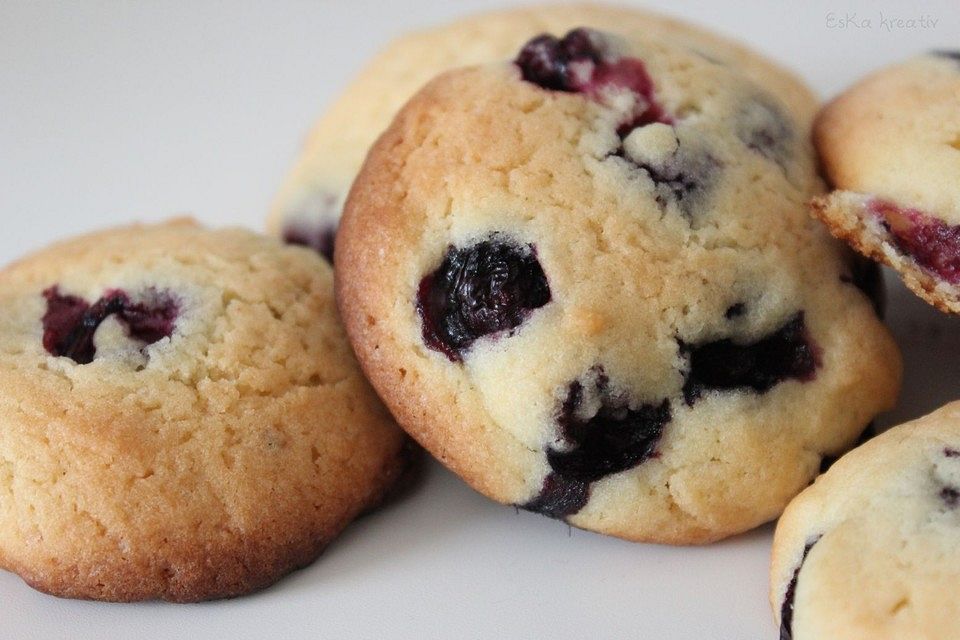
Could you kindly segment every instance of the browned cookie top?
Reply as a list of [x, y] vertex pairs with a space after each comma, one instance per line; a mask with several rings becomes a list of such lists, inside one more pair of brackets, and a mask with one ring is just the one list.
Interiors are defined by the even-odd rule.
[[184, 222], [114, 229], [60, 243], [0, 271], [0, 533], [0, 566], [15, 571], [36, 588], [63, 596], [125, 601], [155, 598], [184, 601], [233, 596], [270, 584], [285, 573], [309, 562], [357, 513], [375, 501], [399, 473], [404, 438], [361, 375], [336, 316], [331, 269], [315, 254], [240, 230], [213, 231]]
[[406, 106], [370, 154], [348, 200], [336, 256], [338, 301], [361, 364], [403, 427], [479, 491], [501, 502], [518, 504], [583, 527], [638, 540], [685, 543], [718, 539], [773, 518], [817, 473], [821, 456], [845, 450], [875, 414], [893, 405], [901, 371], [898, 351], [855, 282], [849, 255], [807, 213], [806, 202], [820, 187], [806, 130], [783, 100], [730, 67], [659, 38], [629, 39], [583, 29], [533, 39], [509, 62], [449, 72], [431, 83]]

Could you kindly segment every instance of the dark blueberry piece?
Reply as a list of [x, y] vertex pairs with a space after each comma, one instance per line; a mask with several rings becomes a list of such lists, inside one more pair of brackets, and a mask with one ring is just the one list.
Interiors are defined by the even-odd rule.
[[636, 113], [631, 114], [618, 130], [623, 137], [635, 128], [655, 122], [672, 123], [673, 119], [654, 97], [654, 84], [642, 61], [634, 58], [610, 56], [602, 33], [579, 27], [569, 32], [561, 40], [549, 34], [542, 34], [528, 41], [521, 50], [514, 62], [519, 68], [523, 79], [548, 90], [583, 93], [602, 100], [602, 92], [608, 88], [626, 89], [640, 96]]
[[89, 307], [88, 303], [79, 297], [60, 294], [58, 286], [53, 286], [42, 292], [47, 304], [47, 309], [42, 319], [43, 333], [42, 343], [45, 350], [49, 353], [56, 356], [62, 355], [62, 351], [67, 338], [81, 322]]
[[954, 487], [948, 486], [944, 486], [940, 492], [940, 497], [949, 508], [956, 508], [960, 500], [960, 490]]
[[736, 132], [739, 139], [749, 148], [778, 165], [786, 174], [790, 161], [796, 136], [789, 120], [778, 106], [764, 99], [755, 99], [746, 103], [737, 119]]
[[569, 92], [581, 90], [581, 82], [572, 66], [579, 62], [599, 63], [603, 56], [602, 45], [599, 38], [586, 29], [581, 28], [572, 30], [561, 39], [548, 34], [539, 35], [525, 44], [515, 60], [515, 64], [520, 68], [523, 79], [545, 89]]
[[667, 160], [659, 164], [644, 162], [637, 162], [630, 158], [622, 145], [613, 155], [620, 157], [646, 173], [654, 184], [658, 204], [665, 208], [669, 202], [675, 202], [685, 216], [692, 217], [697, 213], [697, 204], [707, 192], [712, 184], [714, 174], [719, 166], [719, 162], [711, 155], [704, 151], [690, 151], [682, 143], [677, 152]]
[[547, 458], [552, 470], [545, 481], [540, 495], [523, 508], [560, 519], [578, 512], [589, 500], [589, 484], [602, 478], [637, 466], [653, 455], [664, 428], [672, 417], [668, 401], [631, 408], [626, 398], [611, 392], [608, 379], [601, 368], [597, 368], [588, 392], [599, 396], [600, 408], [594, 415], [587, 417], [581, 414], [585, 390], [583, 382], [576, 381], [571, 384], [558, 416], [562, 448], [549, 448]]
[[729, 338], [697, 345], [681, 343], [681, 351], [689, 360], [689, 369], [683, 391], [687, 404], [691, 405], [707, 390], [752, 390], [758, 393], [764, 393], [783, 380], [792, 379], [807, 381], [813, 379], [819, 360], [818, 350], [806, 330], [803, 312], [798, 312], [777, 330], [754, 343], [740, 344]]
[[954, 60], [960, 63], [960, 50], [935, 50], [931, 52], [931, 54], [938, 57], [946, 58]]
[[696, 171], [692, 171], [677, 162], [661, 167], [656, 167], [645, 164], [638, 165], [639, 168], [645, 170], [657, 188], [658, 193], [656, 198], [659, 204], [664, 207], [670, 201], [676, 201], [686, 214], [691, 214], [689, 206], [685, 206], [685, 202], [692, 200], [696, 194], [702, 190], [703, 186]]
[[126, 325], [131, 336], [141, 341], [151, 344], [172, 334], [178, 311], [177, 305], [170, 296], [155, 294], [156, 304], [132, 303], [125, 292], [118, 290], [109, 291], [92, 305], [75, 296], [63, 296], [56, 285], [44, 291], [43, 295], [47, 302], [47, 310], [42, 320], [43, 330], [43, 346], [52, 355], [72, 358], [77, 364], [88, 364], [93, 361], [95, 353], [93, 338], [98, 328], [107, 317], [115, 314]]
[[960, 450], [950, 447], [944, 447], [943, 452], [944, 456], [949, 457], [960, 457]]
[[560, 476], [555, 472], [551, 472], [545, 479], [539, 495], [531, 501], [522, 506], [522, 508], [556, 519], [561, 519], [578, 512], [587, 504], [590, 494], [590, 484], [585, 481]]
[[570, 30], [559, 42], [562, 56], [571, 61], [582, 60], [588, 60], [596, 64], [601, 62], [606, 54], [606, 45], [600, 33], [581, 27]]
[[728, 320], [736, 318], [741, 316], [745, 313], [746, 309], [745, 303], [740, 302], [732, 305], [725, 311], [724, 316]]
[[841, 281], [853, 285], [862, 291], [871, 301], [877, 314], [881, 319], [884, 315], [886, 304], [886, 293], [884, 285], [882, 268], [875, 262], [857, 254], [852, 257], [850, 275], [841, 275]]
[[547, 304], [551, 298], [549, 284], [532, 245], [523, 246], [503, 239], [498, 233], [466, 248], [450, 247], [438, 269], [421, 280], [418, 292], [417, 307], [422, 320], [422, 335], [427, 346], [443, 353], [452, 361], [459, 361], [475, 340], [483, 336], [514, 329], [522, 323], [532, 311]]
[[304, 224], [295, 224], [285, 227], [283, 231], [283, 240], [287, 243], [310, 248], [324, 256], [329, 263], [333, 263], [334, 246], [337, 227], [335, 223], [319, 224], [314, 227]]
[[891, 203], [875, 199], [869, 205], [870, 212], [879, 218], [881, 222], [890, 233], [897, 248], [915, 261], [918, 265], [951, 284], [960, 284], [960, 226], [950, 225], [939, 219], [914, 209], [901, 208]]
[[818, 535], [807, 542], [800, 562], [796, 568], [787, 589], [781, 611], [780, 640], [792, 640], [792, 621], [794, 610], [794, 602], [799, 574], [808, 555], [815, 544], [821, 539], [822, 535]]
[[118, 317], [127, 326], [130, 336], [147, 344], [152, 344], [164, 338], [172, 335], [179, 312], [179, 306], [172, 296], [165, 292], [150, 291], [150, 302], [132, 303], [123, 292], [115, 292], [123, 297], [123, 306], [118, 312]]

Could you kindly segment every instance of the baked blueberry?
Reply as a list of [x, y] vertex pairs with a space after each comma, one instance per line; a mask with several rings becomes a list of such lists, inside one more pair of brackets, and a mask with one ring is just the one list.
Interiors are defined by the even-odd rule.
[[444, 354], [453, 361], [459, 361], [474, 342], [481, 337], [512, 330], [519, 326], [531, 312], [550, 301], [550, 288], [533, 246], [516, 244], [495, 233], [491, 238], [463, 248], [450, 247], [438, 269], [421, 280], [418, 291], [417, 307], [423, 323], [422, 334], [427, 346]]
[[870, 212], [879, 219], [880, 223], [889, 233], [894, 245], [922, 268], [932, 273], [938, 278], [952, 285], [960, 284], [960, 225], [949, 225], [942, 220], [913, 209], [899, 207], [890, 202], [874, 199], [869, 206]]
[[606, 99], [605, 92], [626, 90], [634, 94], [637, 104], [619, 125], [618, 132], [622, 138], [634, 129], [655, 122], [672, 123], [673, 119], [656, 99], [653, 82], [642, 60], [617, 54], [612, 51], [605, 34], [587, 28], [576, 28], [560, 39], [548, 34], [537, 36], [524, 45], [515, 61], [523, 79], [545, 89], [566, 92], [583, 93], [600, 100]]
[[[571, 383], [558, 415], [559, 443], [547, 451], [547, 459], [552, 470], [545, 480], [541, 494], [523, 507], [556, 518], [569, 516], [580, 510], [588, 501], [590, 484], [607, 476], [625, 471], [640, 464], [652, 455], [671, 416], [669, 402], [665, 400], [657, 404], [643, 404], [633, 407], [626, 396], [611, 389], [609, 380], [601, 366], [593, 370], [586, 383], [578, 381]], [[593, 397], [586, 404], [592, 409], [585, 411], [585, 392]]]
[[317, 224], [312, 226], [306, 223], [293, 223], [285, 227], [282, 233], [283, 240], [287, 243], [311, 248], [321, 254], [329, 263], [333, 263], [336, 229], [336, 225], [331, 222]]
[[821, 361], [819, 349], [810, 337], [805, 324], [803, 312], [798, 312], [776, 330], [756, 341], [742, 343], [729, 338], [698, 344], [680, 344], [680, 351], [688, 358], [689, 368], [683, 390], [686, 402], [691, 405], [706, 392], [714, 390], [719, 391], [751, 390], [757, 393], [764, 393], [781, 382], [790, 379], [806, 382], [812, 380]]
[[744, 103], [736, 123], [736, 133], [740, 140], [750, 149], [776, 164], [786, 173], [796, 153], [794, 142], [795, 134], [792, 124], [781, 108], [766, 98], [755, 98]]
[[92, 305], [77, 296], [63, 295], [56, 284], [44, 291], [43, 295], [47, 303], [47, 309], [42, 319], [44, 347], [51, 355], [69, 357], [79, 364], [89, 364], [95, 358], [94, 334], [107, 317], [114, 315], [124, 324], [131, 337], [146, 344], [151, 344], [171, 335], [174, 329], [178, 311], [177, 303], [169, 294], [153, 292], [151, 303], [133, 303], [125, 292], [118, 290], [109, 291]]
[[806, 559], [814, 545], [818, 542], [821, 536], [815, 536], [808, 542], [804, 548], [802, 556], [794, 571], [791, 579], [787, 587], [781, 608], [780, 627], [780, 640], [793, 640], [792, 631], [792, 626], [793, 614], [796, 591], [797, 584], [800, 572]]
[[954, 50], [934, 50], [932, 53], [933, 55], [938, 57], [950, 59], [955, 61], [960, 62], [960, 51]]

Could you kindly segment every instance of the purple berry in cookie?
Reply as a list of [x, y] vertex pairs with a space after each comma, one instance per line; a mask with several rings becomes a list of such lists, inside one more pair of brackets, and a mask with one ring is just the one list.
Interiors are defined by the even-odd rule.
[[[523, 508], [560, 519], [578, 512], [589, 501], [589, 484], [602, 478], [633, 468], [653, 456], [665, 426], [672, 419], [668, 401], [632, 408], [626, 398], [609, 390], [609, 381], [602, 368], [598, 368], [588, 390], [580, 380], [573, 382], [561, 407], [558, 418], [561, 447], [547, 450], [547, 458], [552, 470], [545, 480], [540, 495]], [[596, 395], [600, 402], [599, 410], [592, 416], [584, 416], [582, 412], [586, 392]]]
[[169, 293], [150, 290], [148, 294], [148, 302], [132, 303], [124, 292], [113, 292], [122, 297], [123, 305], [118, 312], [118, 317], [127, 326], [130, 337], [147, 344], [152, 344], [172, 335], [179, 312], [179, 306]]
[[522, 506], [522, 508], [551, 518], [562, 519], [578, 512], [589, 502], [590, 492], [590, 483], [586, 481], [564, 477], [552, 472], [545, 478], [540, 492], [537, 497]]
[[940, 490], [940, 497], [949, 508], [956, 508], [960, 499], [960, 490], [954, 487], [946, 486]]
[[724, 317], [729, 320], [737, 318], [743, 315], [746, 311], [746, 307], [745, 303], [740, 302], [734, 304], [727, 308], [724, 314]]
[[641, 60], [612, 55], [603, 35], [590, 29], [578, 28], [567, 33], [562, 39], [546, 34], [535, 37], [524, 45], [514, 62], [520, 70], [523, 79], [548, 90], [585, 94], [595, 99], [602, 99], [602, 94], [609, 89], [623, 89], [631, 91], [639, 98], [636, 112], [621, 127], [624, 135], [634, 128], [654, 122], [672, 123], [672, 119], [654, 97], [654, 84]]
[[720, 163], [708, 152], [698, 149], [690, 149], [678, 142], [678, 149], [668, 158], [648, 159], [632, 156], [622, 144], [612, 155], [622, 158], [646, 174], [654, 184], [656, 201], [660, 206], [665, 208], [669, 202], [675, 202], [685, 216], [692, 217], [697, 213], [699, 203], [712, 185]]
[[937, 50], [930, 52], [935, 56], [950, 59], [955, 61], [960, 62], [960, 50]]
[[301, 223], [295, 223], [284, 228], [282, 238], [287, 243], [310, 248], [324, 256], [329, 263], [333, 264], [333, 259], [336, 229], [336, 223], [320, 224], [313, 226]]
[[581, 28], [570, 31], [562, 40], [548, 34], [543, 34], [533, 38], [525, 44], [515, 60], [515, 64], [519, 67], [523, 79], [548, 90], [571, 92], [578, 92], [582, 85], [582, 78], [577, 76], [578, 66], [587, 66], [584, 70], [588, 73], [592, 66], [601, 62], [603, 54], [600, 48], [602, 44], [600, 35], [596, 35], [596, 43], [592, 32]]
[[792, 621], [794, 610], [794, 603], [797, 584], [800, 572], [811, 550], [822, 536], [818, 535], [810, 540], [806, 545], [800, 561], [787, 588], [781, 610], [780, 640], [792, 640]]
[[427, 346], [443, 353], [452, 361], [461, 361], [464, 354], [478, 338], [515, 329], [536, 309], [548, 303], [551, 298], [550, 288], [533, 246], [516, 244], [496, 235], [465, 248], [450, 247], [438, 269], [421, 280], [418, 291], [417, 306], [422, 322], [422, 335]]
[[736, 125], [736, 132], [739, 139], [749, 148], [777, 165], [786, 172], [790, 162], [795, 136], [794, 131], [788, 119], [776, 105], [764, 99], [753, 99], [746, 103], [742, 109]]
[[310, 248], [324, 256], [331, 265], [333, 261], [334, 243], [340, 211], [339, 205], [341, 198], [335, 193], [324, 190], [314, 190], [299, 201], [297, 206], [286, 211], [286, 222], [282, 229], [282, 238], [287, 243]]
[[132, 303], [125, 292], [118, 290], [109, 291], [91, 306], [79, 297], [60, 294], [57, 285], [44, 290], [43, 295], [47, 302], [47, 309], [42, 319], [43, 333], [43, 346], [51, 355], [70, 358], [79, 364], [89, 364], [95, 357], [94, 335], [101, 324], [111, 315], [116, 315], [126, 326], [131, 337], [148, 344], [153, 343], [172, 334], [179, 308], [170, 296], [155, 294], [156, 304]]
[[[79, 297], [60, 294], [58, 286], [54, 286], [44, 290], [43, 295], [47, 302], [47, 309], [42, 319], [43, 333], [43, 345], [45, 350], [52, 355], [57, 356], [65, 355], [66, 350], [77, 350], [67, 340], [81, 324], [89, 307], [88, 303]], [[87, 363], [93, 359], [91, 353]]]
[[911, 208], [902, 208], [886, 201], [875, 199], [870, 202], [868, 206], [870, 213], [878, 218], [891, 235], [895, 244], [900, 251], [909, 256], [920, 266], [950, 284], [960, 284], [960, 226], [949, 225], [941, 220]]
[[774, 332], [753, 343], [742, 344], [729, 339], [724, 339], [697, 345], [681, 344], [681, 350], [688, 358], [689, 368], [683, 390], [686, 403], [691, 406], [704, 392], [711, 391], [751, 390], [758, 393], [764, 393], [780, 382], [789, 379], [804, 381], [812, 380], [820, 363], [819, 353], [806, 328], [803, 312], [799, 312]]
[[942, 450], [945, 457], [960, 457], [960, 450], [950, 447], [946, 447]]

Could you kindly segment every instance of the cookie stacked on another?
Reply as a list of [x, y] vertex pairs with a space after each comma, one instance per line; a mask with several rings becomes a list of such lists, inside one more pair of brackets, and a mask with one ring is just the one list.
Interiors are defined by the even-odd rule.
[[736, 42], [678, 20], [639, 9], [600, 5], [562, 4], [508, 10], [473, 16], [450, 24], [406, 35], [392, 42], [372, 60], [313, 127], [300, 156], [274, 200], [268, 224], [270, 232], [293, 243], [311, 246], [328, 257], [332, 255], [335, 231], [347, 192], [373, 142], [388, 126], [399, 109], [421, 87], [443, 71], [457, 67], [509, 59], [527, 40], [541, 33], [562, 33], [584, 25], [633, 37], [664, 36], [723, 65], [736, 68], [783, 99], [785, 107], [801, 128], [807, 128], [819, 104], [803, 83], [773, 63]]
[[807, 213], [806, 202], [821, 189], [803, 116], [809, 110], [767, 90], [779, 81], [760, 82], [675, 40], [578, 30], [533, 38], [511, 62], [451, 71], [431, 82], [409, 102], [371, 152], [349, 196], [335, 254], [338, 303], [364, 371], [401, 424], [434, 455], [485, 495], [593, 530], [635, 540], [690, 544], [716, 540], [772, 519], [818, 472], [822, 458], [847, 450], [874, 415], [893, 406], [900, 382], [900, 353], [862, 290], [853, 259]]
[[16, 572], [37, 589], [61, 596], [122, 601], [156, 598], [190, 601], [239, 595], [267, 585], [316, 558], [327, 543], [360, 512], [376, 503], [406, 466], [405, 438], [362, 376], [344, 336], [334, 304], [331, 269], [315, 254], [240, 230], [209, 231], [186, 222], [115, 229], [59, 243], [0, 271], [0, 535], [0, 566]]
[[813, 201], [814, 212], [838, 237], [847, 241], [858, 251], [897, 270], [908, 287], [925, 300], [944, 311], [960, 313], [960, 117], [960, 52], [933, 52], [878, 71], [849, 89], [827, 106], [816, 119], [815, 139], [827, 176], [837, 190]]
[[902, 638], [938, 640], [956, 637], [956, 622], [960, 609], [955, 595], [960, 562], [956, 552], [960, 518], [960, 403], [955, 402], [919, 419], [888, 431], [845, 456], [790, 504], [776, 528], [771, 575], [771, 600], [783, 640], [868, 638], [872, 640]]

